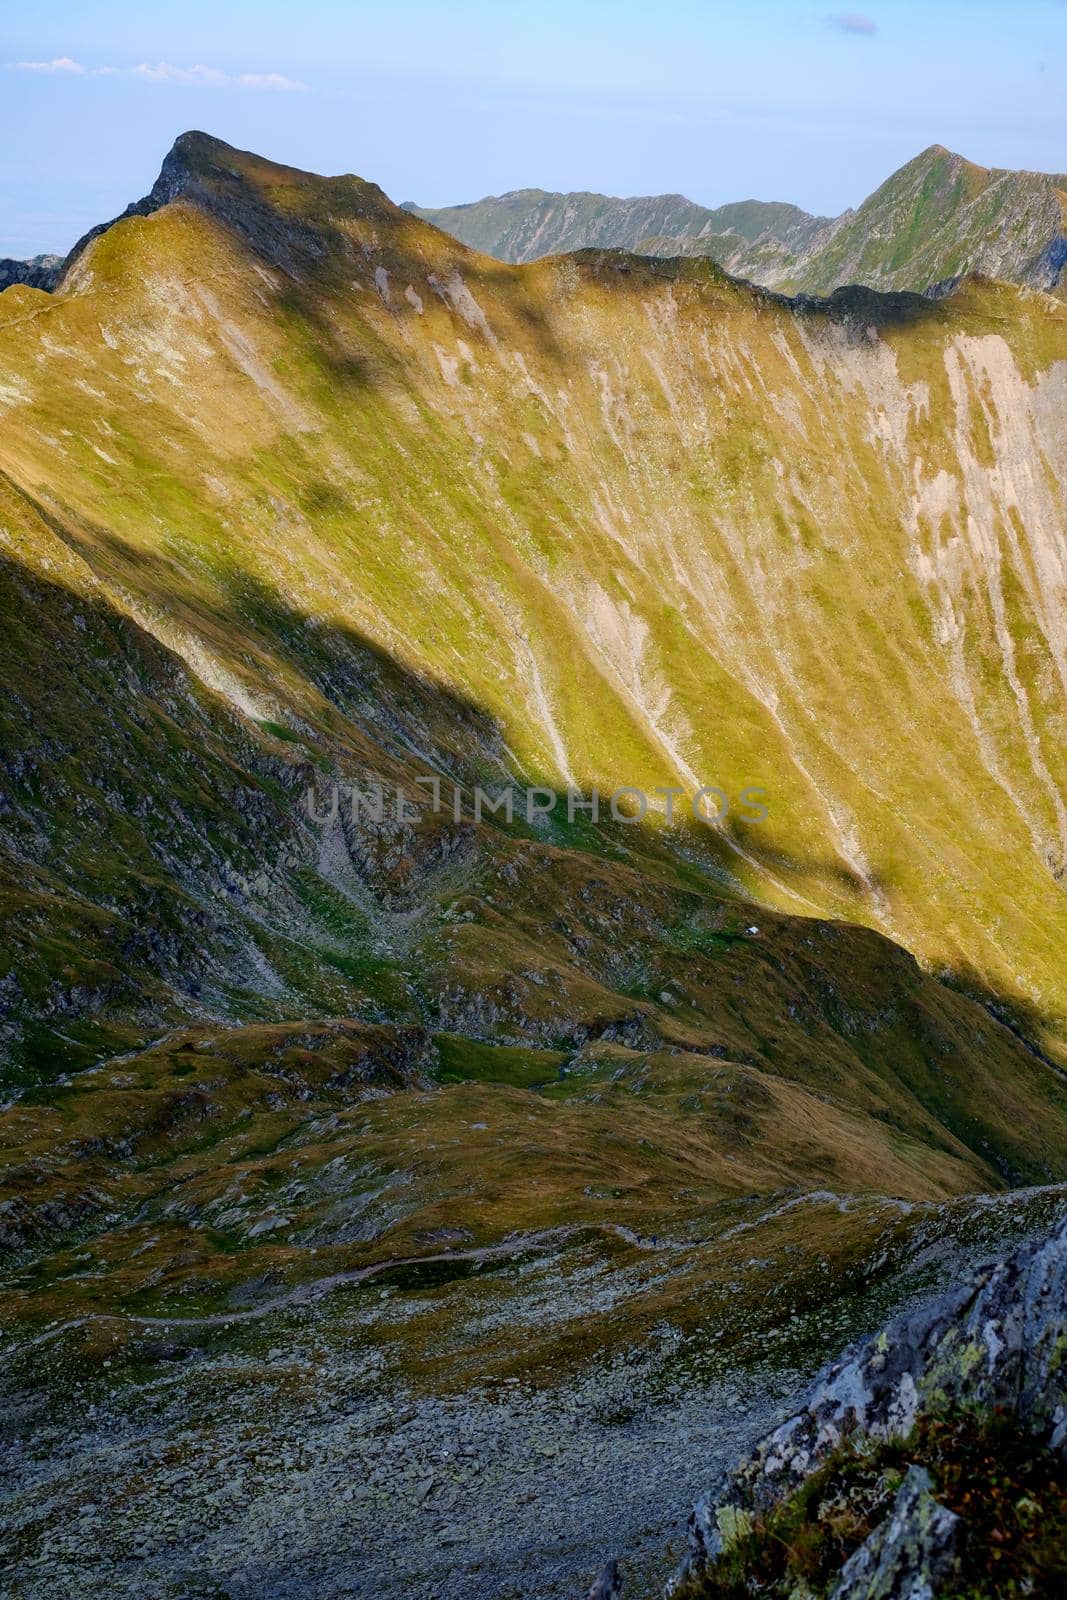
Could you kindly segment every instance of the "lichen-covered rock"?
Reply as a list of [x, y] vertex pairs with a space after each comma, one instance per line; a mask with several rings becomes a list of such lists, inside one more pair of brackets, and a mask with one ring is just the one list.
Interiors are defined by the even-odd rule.
[[933, 1497], [931, 1476], [921, 1467], [911, 1466], [900, 1488], [891, 1512], [847, 1561], [831, 1594], [831, 1600], [933, 1600], [938, 1584], [954, 1570], [961, 1520]]
[[899, 1316], [878, 1335], [855, 1344], [823, 1372], [804, 1407], [767, 1436], [725, 1485], [699, 1502], [690, 1519], [691, 1556], [687, 1571], [703, 1567], [751, 1529], [753, 1515], [780, 1503], [852, 1434], [876, 1439], [907, 1435], [919, 1416], [976, 1407], [1011, 1411], [1038, 1440], [1057, 1451], [1067, 1451], [1067, 1216], [1045, 1236], [1027, 1242], [1006, 1259], [986, 1267], [951, 1292]]

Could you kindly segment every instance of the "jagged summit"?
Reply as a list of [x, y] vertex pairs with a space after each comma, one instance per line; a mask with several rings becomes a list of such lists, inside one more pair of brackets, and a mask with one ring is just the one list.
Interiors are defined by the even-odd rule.
[[54, 287], [63, 258], [52, 254], [42, 254], [29, 259], [0, 258], [0, 291], [16, 284], [49, 290]]
[[984, 168], [939, 145], [933, 145], [898, 170], [855, 211], [839, 219], [823, 246], [797, 269], [797, 287], [825, 294], [842, 282], [858, 281], [882, 289], [923, 288], [970, 274], [980, 274], [1046, 290], [1058, 287], [1067, 250], [1065, 176]]
[[179, 168], [191, 168], [201, 163], [214, 164], [221, 160], [237, 158], [259, 159], [254, 153], [241, 150], [202, 130], [190, 129], [178, 135], [163, 161], [160, 176]]
[[377, 185], [351, 173], [324, 175], [273, 160], [257, 153], [233, 146], [215, 136], [199, 130], [187, 130], [178, 136], [165, 157], [151, 194], [164, 194], [168, 185], [180, 188], [197, 182], [225, 178], [265, 185], [271, 184], [287, 188], [313, 188], [323, 185], [356, 185], [368, 193], [381, 198], [390, 209], [398, 210]]
[[1042, 179], [1061, 186], [1066, 175], [1047, 172], [1032, 168], [987, 167], [940, 143], [933, 143], [925, 148], [900, 168], [891, 177], [920, 166], [928, 167], [946, 161], [956, 170], [964, 169], [985, 179], [1006, 175]]

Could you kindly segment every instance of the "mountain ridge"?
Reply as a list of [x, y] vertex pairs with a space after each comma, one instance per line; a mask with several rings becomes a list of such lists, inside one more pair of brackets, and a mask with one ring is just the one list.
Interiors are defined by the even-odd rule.
[[[715, 506], [719, 527], [729, 529], [741, 506], [745, 541], [766, 539], [762, 502], [778, 481], [776, 424], [756, 410], [746, 421], [743, 441], [734, 422], [712, 421], [697, 370], [684, 365], [688, 410], [681, 407], [677, 376], [664, 386], [666, 352], [676, 336], [666, 331], [674, 322], [663, 323], [667, 344], [650, 368], [639, 342], [633, 345], [636, 364], [607, 412], [593, 396], [607, 379], [590, 353], [576, 361], [568, 349], [584, 323], [571, 323], [568, 305], [584, 306], [583, 318], [602, 321], [606, 333], [617, 322], [625, 329], [637, 307], [674, 319], [684, 315], [687, 339], [698, 334], [709, 314], [724, 342], [722, 360], [736, 338], [756, 341], [766, 370], [772, 372], [782, 360], [764, 342], [774, 329], [774, 339], [784, 340], [804, 383], [782, 366], [776, 382], [786, 385], [775, 403], [789, 406], [811, 406], [813, 394], [836, 381], [836, 362], [857, 363], [872, 384], [879, 363], [931, 359], [949, 364], [923, 379], [944, 385], [947, 401], [956, 411], [966, 403], [955, 374], [959, 359], [954, 318], [975, 328], [964, 340], [987, 339], [974, 349], [993, 349], [982, 330], [997, 324], [999, 312], [991, 324], [983, 307], [1003, 291], [976, 282], [971, 290], [936, 304], [916, 296], [880, 297], [867, 291], [840, 291], [827, 301], [790, 302], [732, 283], [713, 264], [696, 260], [671, 264], [590, 251], [567, 259], [502, 271], [484, 257], [472, 256], [447, 237], [390, 203], [376, 186], [356, 178], [321, 179], [232, 150], [220, 142], [195, 134], [177, 142], [154, 193], [111, 226], [93, 235], [83, 252], [70, 263], [60, 293], [49, 301], [42, 296], [39, 313], [9, 322], [5, 336], [15, 385], [6, 408], [8, 426], [7, 470], [27, 489], [60, 471], [64, 483], [64, 504], [80, 502], [94, 524], [107, 528], [114, 517], [106, 475], [122, 471], [110, 464], [123, 429], [144, 433], [142, 419], [155, 416], [159, 439], [187, 437], [190, 423], [170, 418], [166, 391], [146, 374], [141, 383], [140, 412], [131, 419], [128, 404], [116, 389], [108, 402], [113, 418], [101, 434], [98, 422], [89, 422], [100, 444], [67, 446], [55, 462], [83, 460], [83, 477], [70, 476], [70, 467], [29, 465], [40, 446], [34, 444], [35, 429], [44, 437], [50, 428], [42, 422], [50, 403], [29, 354], [41, 315], [70, 324], [75, 344], [86, 316], [92, 326], [94, 298], [108, 285], [132, 304], [140, 304], [140, 281], [169, 283], [178, 269], [178, 307], [167, 314], [180, 340], [175, 371], [181, 373], [188, 358], [179, 354], [198, 326], [222, 341], [212, 369], [246, 394], [233, 414], [254, 417], [264, 441], [329, 439], [337, 405], [359, 408], [370, 403], [375, 413], [385, 404], [389, 433], [405, 439], [405, 425], [383, 397], [395, 391], [406, 392], [417, 374], [421, 411], [439, 428], [447, 420], [447, 436], [426, 456], [426, 446], [417, 437], [403, 443], [428, 474], [427, 490], [433, 496], [441, 494], [436, 475], [452, 469], [446, 464], [457, 445], [450, 441], [458, 426], [461, 440], [468, 425], [484, 437], [509, 437], [516, 424], [507, 388], [497, 389], [500, 376], [515, 360], [529, 373], [544, 367], [544, 383], [529, 392], [539, 419], [509, 451], [517, 449], [526, 462], [520, 483], [500, 494], [512, 471], [502, 459], [486, 480], [505, 525], [514, 528], [521, 547], [539, 528], [507, 588], [519, 583], [508, 604], [533, 605], [530, 623], [546, 602], [539, 571], [545, 560], [569, 563], [582, 573], [587, 558], [567, 524], [574, 522], [590, 549], [602, 545], [615, 566], [624, 561], [614, 598], [594, 577], [583, 575], [599, 634], [591, 647], [583, 646], [601, 687], [586, 706], [600, 718], [601, 733], [580, 733], [583, 717], [559, 665], [545, 657], [538, 663], [541, 689], [536, 691], [517, 661], [511, 668], [523, 703], [539, 704], [530, 726], [538, 729], [530, 755], [533, 771], [558, 763], [568, 719], [575, 720], [566, 737], [577, 736], [576, 752], [567, 759], [570, 770], [592, 778], [603, 761], [604, 742], [624, 727], [639, 757], [636, 769], [660, 766], [665, 751], [678, 749], [678, 735], [661, 726], [649, 695], [653, 691], [639, 681], [639, 688], [627, 687], [625, 651], [650, 648], [648, 600], [635, 612], [636, 596], [648, 578], [641, 573], [645, 559], [620, 520], [622, 512], [587, 505], [584, 473], [596, 467], [602, 448], [626, 461], [633, 447], [626, 442], [636, 424], [625, 420], [641, 395], [640, 408], [649, 407], [643, 431], [653, 438], [668, 429], [680, 429], [704, 463], [700, 476], [687, 485], [665, 461], [665, 480], [686, 485], [679, 490], [677, 512], [692, 544], [694, 568], [686, 581], [716, 595], [715, 605], [725, 616], [741, 602], [732, 628], [737, 661], [714, 660], [714, 651], [706, 666], [729, 700], [745, 707], [744, 715], [725, 729], [732, 768], [743, 781], [755, 780], [767, 769], [765, 760], [756, 759], [759, 740], [742, 731], [767, 719], [767, 728], [776, 727], [771, 707], [793, 692], [786, 677], [770, 682], [755, 660], [749, 660], [745, 632], [755, 629], [770, 636], [778, 649], [774, 608], [757, 600], [748, 580], [727, 578], [728, 567], [708, 567], [702, 548], [707, 505]], [[932, 924], [919, 935], [911, 897], [917, 885], [900, 902], [904, 923], [891, 910], [867, 849], [854, 843], [855, 824], [842, 821], [841, 799], [818, 798], [821, 821], [804, 824], [801, 797], [810, 792], [809, 761], [826, 759], [812, 748], [794, 768], [791, 754], [782, 771], [792, 771], [787, 831], [794, 834], [788, 848], [785, 836], [767, 851], [764, 836], [718, 841], [740, 872], [785, 907], [873, 917], [876, 925], [898, 932], [909, 929], [904, 941], [925, 943], [934, 931]], [[396, 610], [396, 597], [380, 590], [380, 602], [388, 598], [387, 613], [360, 601], [371, 639], [387, 647], [400, 640], [422, 674], [453, 679], [457, 657], [443, 657], [427, 642], [405, 639], [403, 608]], [[595, 385], [584, 405], [605, 433], [588, 466], [578, 467], [579, 453], [570, 426], [564, 427], [546, 398], [561, 382], [567, 387]], [[813, 561], [838, 561], [833, 537], [817, 559], [812, 553], [798, 559], [797, 550], [821, 548], [811, 531], [801, 532], [794, 518], [807, 528], [811, 514], [802, 508], [814, 493], [812, 486], [794, 489], [786, 527], [794, 526], [783, 549], [768, 547], [761, 559], [767, 563], [785, 562], [798, 576]], [[1056, 770], [1040, 698], [1030, 698], [1021, 685], [1011, 692], [1026, 708], [1030, 755], [1039, 789], [1048, 796], [1038, 803], [1042, 813], [1052, 804]], [[225, 482], [231, 474], [255, 470], [247, 447], [230, 423], [222, 423], [215, 449], [223, 448], [214, 482]], [[815, 894], [810, 890], [820, 880], [792, 862], [794, 851], [804, 841], [801, 859], [814, 848], [821, 829], [828, 827], [840, 862], [834, 873], [827, 869]], [[189, 506], [182, 518], [210, 523], [226, 514], [206, 503], [189, 502], [185, 479], [193, 459], [190, 442], [175, 455], [174, 501]], [[144, 577], [114, 537], [93, 559], [122, 574], [122, 587], [132, 593], [146, 590]], [[491, 710], [495, 718], [505, 711], [490, 675], [468, 662], [463, 669], [475, 675], [462, 683], [463, 692]], [[1048, 337], [1055, 347], [1059, 323], [1020, 304], [1012, 308], [1027, 339]], [[201, 252], [216, 263], [220, 282], [230, 286], [235, 315], [227, 318], [219, 310], [216, 290], [196, 286], [202, 273]], [[547, 521], [537, 509], [541, 487], [555, 479], [564, 493], [566, 507]], [[904, 561], [921, 573], [939, 559], [935, 533], [932, 553], [912, 549]], [[670, 682], [674, 668], [666, 668], [674, 646], [664, 637], [656, 645], [656, 654], [665, 648], [664, 664], [651, 669], [652, 681]], [[514, 726], [492, 736], [495, 749], [503, 739], [513, 750], [521, 750], [529, 735]], [[895, 425], [904, 429], [894, 450], [921, 449], [922, 432], [907, 441], [914, 424], [906, 419]], [[580, 624], [555, 598], [550, 602], [565, 638]], [[245, 252], [249, 251], [268, 273], [254, 295]], [[894, 456], [887, 455], [878, 471], [893, 505]], [[0, 312], [39, 291], [15, 287], [0, 301]], [[484, 627], [497, 628], [497, 601], [480, 601]], [[826, 389], [827, 403], [843, 406], [842, 426], [852, 426], [842, 391]], [[469, 506], [457, 515], [479, 541], [485, 536]], [[441, 532], [433, 534], [446, 571], [456, 562]], [[1043, 526], [1037, 560], [1046, 567], [1055, 559]], [[1052, 614], [1038, 609], [1041, 634], [1055, 637]], [[100, 355], [87, 358], [98, 370], [91, 387], [98, 388], [107, 363]], [[933, 634], [916, 639], [917, 659], [929, 655]], [[60, 383], [63, 365], [53, 361], [48, 370], [47, 385]], [[1046, 821], [1029, 820], [1043, 835], [1058, 815], [1053, 806]], [[516, 562], [507, 540], [492, 561]], [[497, 305], [497, 325], [481, 305], [484, 293]], [[685, 725], [700, 713], [697, 699], [681, 714]], [[1042, 849], [1054, 863], [1057, 849], [1051, 832]], [[737, 464], [724, 471], [722, 451], [735, 452]], [[910, 406], [903, 398], [910, 391], [898, 374], [899, 399], [893, 401]], [[426, 343], [428, 328], [443, 319], [441, 333]], [[252, 702], [265, 703], [261, 689], [247, 691]], [[144, 314], [158, 322], [160, 314], [149, 301]], [[304, 374], [295, 382], [282, 380], [284, 370]], [[412, 513], [397, 504], [390, 516], [409, 517]], [[695, 617], [685, 626], [698, 639], [701, 637]], [[818, 436], [814, 420], [803, 437], [813, 440]], [[1033, 591], [1032, 602], [1046, 607], [1040, 591]], [[79, 534], [85, 548], [93, 548], [93, 537]], [[198, 626], [218, 626], [204, 613]], [[991, 514], [977, 503], [969, 515]], [[272, 549], [263, 550], [272, 565], [279, 558]], [[977, 572], [983, 572], [984, 557], [976, 552]], [[696, 771], [698, 761], [690, 754], [685, 765]], [[265, 720], [285, 721], [273, 712], [264, 712]], [[684, 344], [669, 358], [676, 367]], [[909, 830], [904, 818], [897, 825], [901, 836]], [[141, 604], [160, 602], [145, 592]], [[783, 738], [780, 726], [772, 736], [777, 745]], [[577, 750], [585, 743], [587, 754], [578, 761]], [[960, 663], [962, 685], [970, 672]], [[846, 780], [846, 768], [840, 768], [837, 782]], [[797, 661], [797, 670], [805, 674], [811, 669]], [[639, 490], [631, 517], [643, 500]], [[865, 537], [858, 528], [851, 534], [853, 540]], [[336, 504], [349, 504], [350, 490]], [[41, 423], [32, 420], [42, 404]], [[647, 400], [643, 385], [653, 383]], [[860, 420], [860, 429], [877, 425]], [[291, 346], [290, 328], [299, 342]], [[773, 863], [779, 854], [785, 869]], [[1041, 518], [1052, 514], [1042, 505]]]
[[728, 266], [739, 251], [768, 235], [784, 246], [804, 244], [830, 225], [831, 219], [813, 216], [786, 202], [739, 201], [709, 209], [679, 194], [620, 198], [588, 192], [557, 193], [526, 188], [452, 208], [420, 208], [412, 201], [404, 207], [485, 252], [512, 263], [524, 263], [543, 255], [585, 248], [627, 248], [642, 253], [685, 253], [683, 249], [646, 251], [639, 248], [650, 238], [699, 241], [704, 252]]
[[854, 281], [878, 289], [923, 291], [946, 280], [977, 272], [1036, 288], [1054, 289], [1060, 284], [1067, 253], [1067, 176], [1018, 170], [983, 168], [935, 143], [899, 169], [859, 205], [831, 218], [813, 216], [784, 202], [739, 202], [708, 209], [677, 195], [622, 199], [587, 193], [559, 194], [529, 189], [456, 207], [410, 209], [503, 260], [526, 261], [546, 253], [605, 243], [653, 255], [709, 254], [733, 274], [789, 293], [825, 293]]
[[[788, 202], [745, 200], [708, 208], [679, 193], [618, 198], [589, 191], [558, 192], [526, 187], [450, 207], [425, 208], [408, 199], [398, 208], [434, 224], [473, 248], [515, 265], [583, 248], [620, 248], [652, 256], [707, 255], [731, 274], [787, 294], [828, 294], [852, 282], [883, 290], [933, 291], [973, 272], [1040, 289], [1057, 290], [1067, 261], [1067, 176], [1014, 169], [984, 168], [935, 143], [896, 171], [861, 204], [834, 217], [815, 216]], [[0, 261], [0, 288], [17, 282], [52, 291], [93, 238], [127, 217], [149, 214], [196, 186], [196, 151], [232, 148], [197, 130], [178, 136], [150, 192], [111, 221], [93, 226], [65, 256]]]
[[0, 291], [15, 284], [22, 284], [51, 291], [56, 285], [63, 258], [53, 254], [42, 254], [29, 259], [0, 258]]

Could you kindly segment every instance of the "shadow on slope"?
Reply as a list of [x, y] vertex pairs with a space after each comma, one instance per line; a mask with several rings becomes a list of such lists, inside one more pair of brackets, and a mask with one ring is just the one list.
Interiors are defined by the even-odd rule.
[[[323, 844], [300, 808], [311, 777], [379, 775], [393, 789], [435, 772], [469, 784], [506, 773], [500, 730], [486, 711], [399, 663], [348, 626], [318, 626], [261, 582], [228, 570], [210, 582], [104, 535], [75, 534], [50, 518], [51, 528], [126, 593], [130, 575], [162, 638], [152, 638], [77, 566], [69, 587], [7, 563], [6, 676], [14, 691], [5, 735], [10, 892], [22, 910], [9, 921], [8, 1029], [43, 1028], [33, 1058], [49, 1048], [69, 1066], [117, 1027], [131, 1040], [192, 1014], [240, 1021], [350, 1012], [371, 1001], [377, 1020], [420, 1021], [479, 1038], [576, 1050], [593, 1039], [745, 1060], [855, 1106], [946, 1153], [977, 1155], [992, 1180], [1055, 1176], [1056, 1083], [999, 1023], [921, 973], [906, 952], [862, 927], [785, 917], [721, 896], [698, 852], [712, 849], [716, 836], [696, 826], [678, 838], [653, 825], [577, 830], [476, 824], [419, 810], [409, 826], [343, 830], [336, 867], [319, 876]], [[204, 687], [166, 640], [165, 620], [179, 614], [218, 657], [213, 672], [227, 694]], [[369, 992], [364, 974], [329, 955], [339, 945], [396, 952], [397, 986]], [[240, 702], [268, 692], [286, 709], [256, 725]], [[236, 701], [233, 682], [255, 665]], [[27, 500], [11, 498], [40, 530]], [[203, 653], [189, 652], [206, 683]]]

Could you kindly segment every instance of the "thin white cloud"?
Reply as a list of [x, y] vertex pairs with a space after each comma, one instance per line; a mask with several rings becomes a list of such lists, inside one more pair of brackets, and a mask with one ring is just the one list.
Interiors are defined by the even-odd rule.
[[276, 72], [234, 74], [202, 64], [185, 67], [166, 62], [142, 63], [129, 67], [106, 66], [91, 68], [64, 56], [49, 62], [17, 62], [8, 64], [15, 70], [38, 73], [66, 74], [84, 77], [130, 78], [152, 83], [165, 83], [199, 87], [302, 92], [309, 90], [309, 85]]
[[230, 81], [229, 75], [201, 64], [186, 68], [163, 62], [155, 64], [141, 63], [127, 70], [127, 74], [149, 82], [168, 83], [212, 87], [224, 87]]
[[82, 76], [87, 75], [87, 70], [84, 66], [70, 58], [62, 57], [46, 62], [19, 62], [10, 64], [17, 70], [36, 73], [57, 74], [65, 73]]
[[245, 73], [240, 75], [237, 80], [239, 84], [245, 87], [257, 89], [292, 91], [307, 91], [310, 86], [298, 80], [292, 80], [278, 73], [256, 74]]
[[874, 20], [864, 15], [853, 12], [843, 12], [832, 15], [828, 20], [831, 26], [843, 34], [862, 37], [874, 37], [878, 32], [878, 27]]

